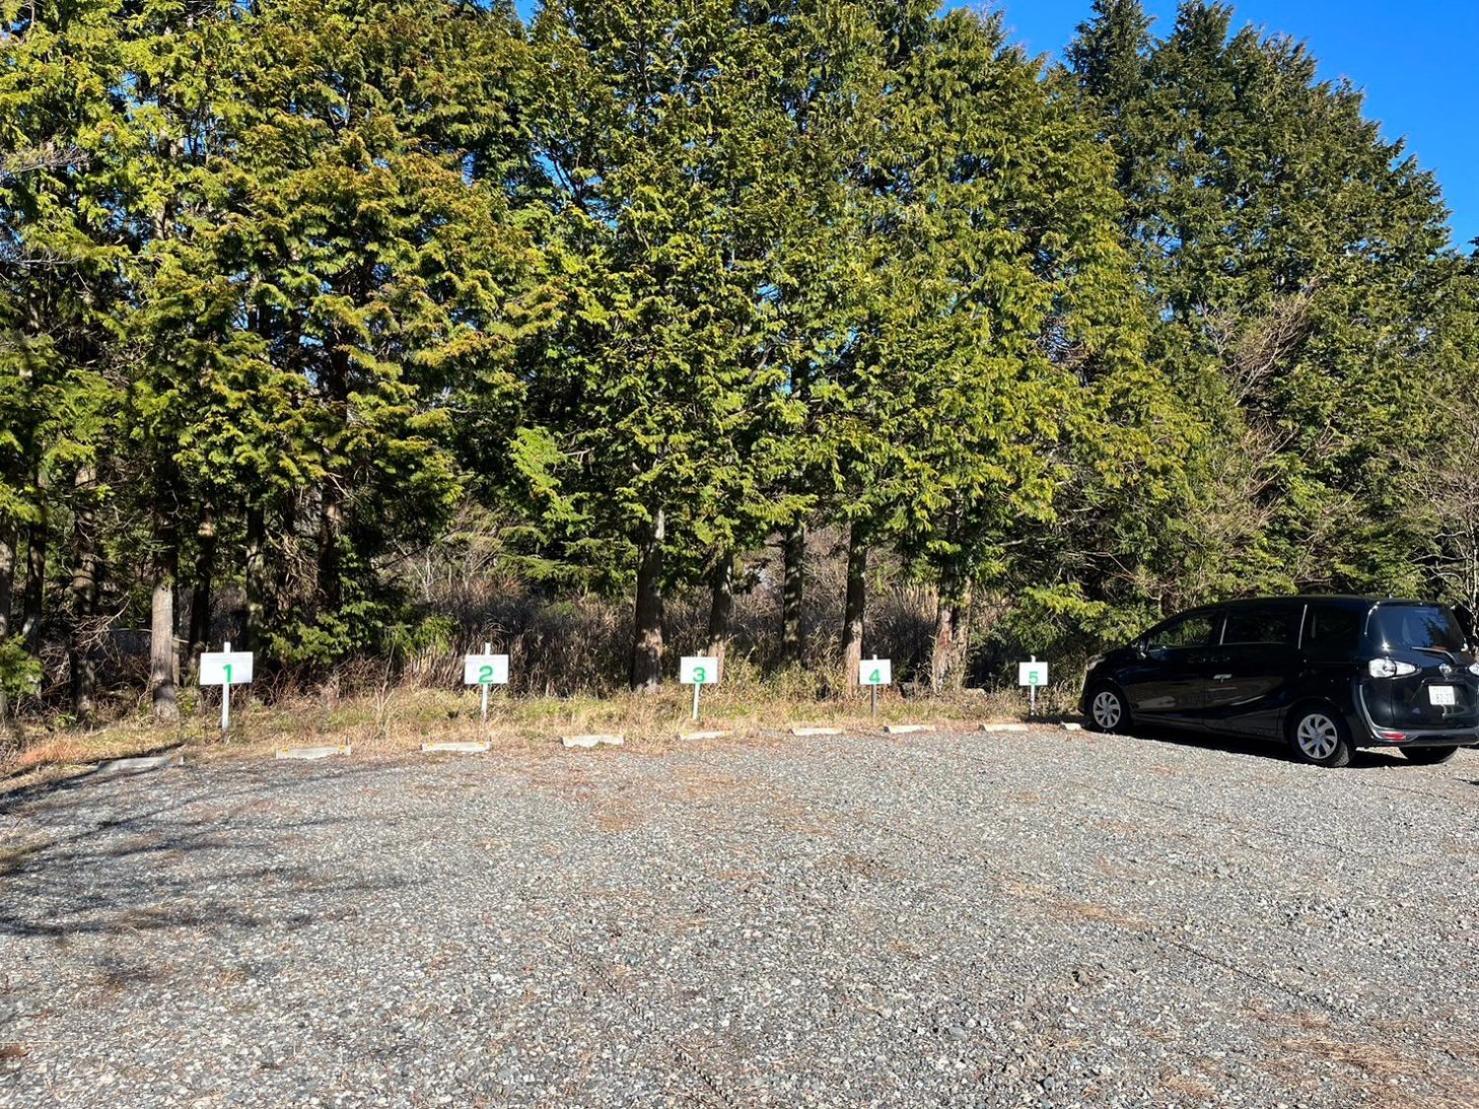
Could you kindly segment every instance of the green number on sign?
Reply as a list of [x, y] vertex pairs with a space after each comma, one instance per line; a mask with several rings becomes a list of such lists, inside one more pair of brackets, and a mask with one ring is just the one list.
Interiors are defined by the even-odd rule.
[[231, 684], [232, 678], [232, 664], [227, 663], [223, 666], [225, 678], [225, 684]]
[[478, 684], [491, 684], [493, 681], [493, 667], [489, 664], [485, 664], [480, 667], [478, 675]]
[[706, 668], [701, 666], [694, 669], [694, 678], [695, 684], [706, 684]]
[[880, 670], [875, 668], [870, 674], [868, 680], [868, 684], [873, 685], [881, 684], [881, 675]]

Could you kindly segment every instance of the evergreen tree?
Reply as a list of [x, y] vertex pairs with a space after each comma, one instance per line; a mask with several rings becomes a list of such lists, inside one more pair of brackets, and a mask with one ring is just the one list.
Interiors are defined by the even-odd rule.
[[1447, 219], [1434, 180], [1362, 115], [1362, 97], [1348, 84], [1319, 81], [1314, 59], [1302, 44], [1231, 27], [1232, 9], [1220, 4], [1185, 2], [1168, 36], [1153, 40], [1138, 0], [1100, 0], [1069, 56], [1074, 77], [1118, 158], [1126, 232], [1157, 321], [1150, 358], [1169, 372], [1205, 428], [1190, 460], [1185, 500], [1165, 511], [1165, 526], [1132, 528], [1132, 536], [1158, 535], [1131, 576], [1102, 567], [1092, 588], [1103, 597], [1128, 584], [1170, 607], [1241, 591], [1304, 587], [1407, 592], [1416, 588], [1398, 474], [1409, 458], [1404, 443], [1431, 436], [1433, 364], [1429, 306]]

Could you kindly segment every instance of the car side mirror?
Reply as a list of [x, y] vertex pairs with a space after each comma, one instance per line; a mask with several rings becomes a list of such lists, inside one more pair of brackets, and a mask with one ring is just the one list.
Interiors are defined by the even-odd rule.
[[1149, 657], [1149, 650], [1143, 641], [1137, 641], [1133, 646], [1134, 654], [1137, 659], [1143, 660]]

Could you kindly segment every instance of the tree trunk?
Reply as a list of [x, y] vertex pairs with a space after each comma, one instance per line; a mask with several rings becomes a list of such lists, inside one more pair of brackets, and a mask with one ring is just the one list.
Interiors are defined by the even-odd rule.
[[850, 528], [846, 576], [846, 586], [842, 638], [842, 660], [847, 686], [856, 688], [859, 684], [862, 655], [866, 601], [866, 576], [869, 548], [857, 524]]
[[973, 589], [968, 585], [962, 590], [960, 598], [953, 611], [953, 652], [951, 664], [951, 673], [954, 684], [958, 687], [969, 677], [971, 619], [973, 602]]
[[630, 672], [630, 685], [633, 690], [652, 692], [659, 687], [663, 649], [663, 600], [661, 582], [665, 533], [664, 511], [659, 507], [641, 545], [636, 587], [634, 633]]
[[41, 517], [27, 528], [27, 549], [26, 574], [20, 635], [27, 651], [34, 655], [39, 653], [44, 631], [47, 548], [47, 520], [44, 506]]
[[259, 650], [264, 621], [267, 566], [265, 548], [265, 515], [261, 504], [250, 507], [246, 517], [245, 555], [245, 611], [243, 620], [241, 649], [251, 651]]
[[725, 661], [730, 640], [730, 627], [734, 601], [734, 559], [730, 557], [724, 559], [714, 572], [711, 583], [711, 606], [709, 618], [706, 654], [719, 660], [716, 680], [722, 680]]
[[86, 722], [93, 717], [96, 677], [92, 638], [95, 632], [92, 622], [97, 613], [99, 578], [96, 538], [96, 510], [92, 500], [95, 472], [90, 466], [79, 468], [75, 483], [76, 495], [73, 536], [72, 617], [69, 641], [69, 666], [71, 673], [71, 696], [73, 711], [78, 720]]
[[[16, 539], [16, 528], [7, 525], [0, 528], [0, 643], [4, 642], [10, 633], [12, 598], [14, 582]], [[8, 739], [11, 731], [11, 713], [5, 688], [0, 687], [0, 740]]]
[[782, 624], [781, 659], [783, 666], [802, 663], [805, 653], [805, 635], [802, 621], [805, 592], [806, 532], [804, 524], [798, 523], [785, 534], [783, 545]]
[[217, 542], [212, 507], [206, 504], [202, 509], [197, 531], [197, 553], [193, 577], [190, 607], [189, 658], [194, 662], [210, 645], [214, 562]]
[[967, 647], [966, 609], [970, 591], [963, 591], [956, 582], [946, 579], [938, 591], [935, 631], [931, 661], [931, 685], [934, 692], [940, 692], [960, 679], [960, 664]]
[[157, 556], [152, 596], [151, 617], [150, 679], [154, 720], [168, 724], [178, 719], [176, 680], [175, 619], [175, 596], [178, 556], [173, 534], [166, 530], [161, 539], [164, 545]]
[[16, 539], [16, 529], [9, 525], [0, 528], [0, 641], [5, 640], [10, 633], [15, 565]]
[[335, 480], [331, 477], [323, 483], [319, 535], [319, 552], [317, 578], [317, 588], [324, 611], [337, 612], [342, 606], [342, 575], [340, 542], [343, 530], [344, 513], [341, 493]]

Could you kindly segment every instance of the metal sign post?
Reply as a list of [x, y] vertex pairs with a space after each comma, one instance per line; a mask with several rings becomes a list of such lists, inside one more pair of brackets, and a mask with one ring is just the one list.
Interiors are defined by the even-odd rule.
[[[481, 691], [481, 720], [485, 725], [488, 717], [489, 695], [489, 684], [485, 682], [480, 683]], [[491, 642], [485, 642], [483, 655], [491, 655]]]
[[[227, 666], [227, 680], [223, 687], [221, 710], [221, 730], [223, 734], [229, 732], [230, 706], [230, 695], [229, 666]], [[224, 652], [229, 653], [231, 649], [231, 642], [227, 641], [223, 644]]]

